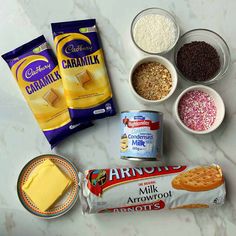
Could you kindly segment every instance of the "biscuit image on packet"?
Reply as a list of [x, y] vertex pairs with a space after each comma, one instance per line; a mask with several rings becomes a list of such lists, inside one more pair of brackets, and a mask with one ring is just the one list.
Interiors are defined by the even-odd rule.
[[217, 166], [213, 166], [201, 167], [201, 166], [189, 170], [176, 176], [172, 181], [172, 186], [177, 189], [179, 189], [196, 192], [201, 191], [207, 191], [218, 187], [224, 183], [224, 178], [223, 180], [222, 174]]
[[197, 203], [193, 204], [182, 205], [172, 208], [170, 208], [171, 210], [174, 209], [172, 210], [177, 209], [187, 209], [202, 208], [209, 208], [209, 205], [205, 204], [195, 204]]
[[52, 89], [48, 90], [43, 96], [43, 98], [47, 103], [48, 104], [51, 106], [54, 106], [54, 104], [58, 99], [59, 101], [59, 98], [55, 91]]
[[56, 58], [55, 57], [52, 51], [49, 47], [43, 35], [5, 54], [1, 56], [7, 63], [10, 68], [15, 79], [22, 93], [34, 115], [41, 129], [46, 137], [52, 148], [68, 136], [76, 132], [92, 125], [90, 122], [76, 123], [71, 120], [67, 105], [63, 95], [57, 91], [63, 91], [62, 80]]

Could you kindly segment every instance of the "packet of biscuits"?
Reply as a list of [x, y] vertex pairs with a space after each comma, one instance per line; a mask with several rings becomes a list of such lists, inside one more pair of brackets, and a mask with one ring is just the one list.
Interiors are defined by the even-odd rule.
[[1, 56], [7, 63], [22, 93], [33, 113], [39, 125], [51, 146], [52, 148], [69, 135], [92, 125], [90, 122], [73, 124], [71, 120], [64, 96], [61, 76], [56, 59], [48, 45], [43, 35], [5, 54]]
[[150, 211], [150, 210], [173, 209], [198, 208], [210, 208], [223, 205], [226, 193], [225, 184], [222, 172], [220, 166], [214, 164], [209, 166], [173, 166], [151, 167], [118, 168], [106, 169], [87, 170], [84, 175], [80, 175], [82, 192], [81, 197], [81, 201], [84, 213], [123, 212]]

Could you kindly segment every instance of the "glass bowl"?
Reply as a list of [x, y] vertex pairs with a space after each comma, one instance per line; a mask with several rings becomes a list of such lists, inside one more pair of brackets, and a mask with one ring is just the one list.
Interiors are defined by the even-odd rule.
[[[212, 84], [223, 78], [226, 74], [229, 68], [231, 63], [231, 59], [229, 47], [225, 41], [221, 36], [214, 32], [210, 30], [206, 29], [195, 29], [187, 32], [180, 37], [178, 41], [174, 50], [174, 61], [178, 74], [184, 79], [195, 83], [207, 85]], [[183, 75], [181, 71], [178, 69], [177, 62], [177, 56], [178, 52], [180, 49], [184, 44], [193, 42], [194, 41], [203, 41], [209, 44], [215, 48], [219, 56], [220, 60], [220, 68], [216, 74], [215, 76], [208, 80], [202, 81], [198, 81], [192, 80]]]
[[[131, 24], [131, 28], [130, 31], [132, 40], [136, 47], [143, 52], [153, 55], [163, 55], [167, 53], [174, 48], [179, 38], [180, 32], [179, 26], [176, 21], [173, 15], [167, 11], [163, 9], [159, 8], [148, 8], [138, 13], [134, 18]], [[143, 17], [144, 16], [149, 15], [152, 14], [161, 15], [170, 19], [174, 24], [176, 32], [176, 38], [174, 42], [167, 50], [160, 52], [155, 53], [146, 51], [137, 44], [134, 38], [134, 30], [135, 26], [139, 19]]]

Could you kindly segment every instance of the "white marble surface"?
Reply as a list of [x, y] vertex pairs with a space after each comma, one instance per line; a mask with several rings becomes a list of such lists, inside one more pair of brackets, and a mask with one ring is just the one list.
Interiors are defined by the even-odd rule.
[[[1, 78], [0, 95], [0, 236], [51, 235], [51, 236], [72, 235], [155, 235], [232, 236], [236, 235], [236, 145], [235, 141], [236, 133], [236, 109], [235, 102], [236, 80], [235, 76], [236, 68], [236, 61], [234, 60], [231, 74], [224, 80], [213, 86], [223, 97], [226, 107], [226, 117], [222, 126], [211, 135], [201, 136], [188, 135], [178, 128], [173, 119], [171, 112], [173, 103], [180, 90], [188, 86], [187, 82], [179, 81], [178, 90], [170, 100], [162, 105], [147, 108], [163, 111], [165, 120], [165, 143], [164, 158], [167, 164], [185, 164], [198, 163], [205, 164], [215, 162], [221, 164], [226, 177], [227, 185], [227, 200], [225, 205], [219, 209], [203, 210], [183, 210], [155, 212], [148, 212], [133, 214], [106, 214], [82, 216], [79, 201], [69, 213], [57, 219], [48, 221], [36, 218], [28, 213], [21, 205], [17, 197], [16, 188], [16, 183], [19, 172], [26, 162], [37, 155], [52, 152], [25, 102], [5, 62], [1, 58], [0, 63]], [[150, 7], [161, 7], [170, 11], [176, 15], [183, 32], [190, 29], [200, 27], [211, 29], [221, 34], [229, 44], [232, 54], [232, 58], [236, 58], [236, 35], [235, 18], [236, 2], [232, 0], [223, 1], [219, 0], [200, 1], [186, 0], [138, 0], [134, 1], [130, 0], [73, 0], [62, 1], [52, 0], [0, 0], [1, 5], [0, 12], [0, 55], [42, 34], [52, 43], [52, 37], [50, 23], [54, 22], [90, 18], [96, 18], [98, 23], [117, 104], [119, 111], [129, 109], [141, 109], [146, 108], [135, 100], [128, 88], [128, 75], [130, 68], [136, 60], [144, 56], [133, 46], [129, 32], [131, 22], [136, 13], [143, 9]], [[124, 166], [133, 164], [119, 159], [119, 115], [112, 118], [98, 121], [94, 127], [74, 135], [57, 147], [53, 152], [66, 156], [74, 161], [80, 171], [86, 168]]]

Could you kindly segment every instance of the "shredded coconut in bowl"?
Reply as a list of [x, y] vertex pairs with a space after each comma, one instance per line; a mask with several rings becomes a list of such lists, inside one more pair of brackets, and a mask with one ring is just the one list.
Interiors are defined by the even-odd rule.
[[133, 34], [134, 40], [139, 47], [145, 51], [151, 53], [160, 53], [166, 51], [170, 48], [172, 47], [176, 40], [177, 35], [177, 31], [175, 23], [168, 17], [164, 16], [165, 15], [153, 14], [147, 14], [149, 15], [142, 16], [137, 22], [134, 27]]

